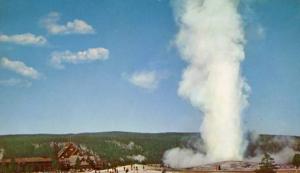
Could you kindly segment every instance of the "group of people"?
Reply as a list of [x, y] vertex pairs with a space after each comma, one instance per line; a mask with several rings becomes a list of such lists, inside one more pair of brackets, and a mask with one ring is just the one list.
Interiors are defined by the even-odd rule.
[[[138, 166], [130, 165], [131, 167], [131, 171], [133, 171], [137, 173], [138, 173]], [[129, 169], [124, 166], [123, 168], [126, 173], [130, 172], [129, 171]], [[143, 170], [145, 169], [144, 165], [142, 166]]]
[[[130, 170], [129, 168], [125, 166], [124, 165], [123, 170], [125, 173], [129, 173], [129, 171], [133, 171], [134, 173], [138, 173], [139, 167], [136, 165], [130, 165]], [[108, 169], [107, 172], [110, 173], [119, 173], [120, 170], [117, 168], [110, 168], [112, 169]], [[143, 171], [145, 168], [144, 164], [142, 167]]]

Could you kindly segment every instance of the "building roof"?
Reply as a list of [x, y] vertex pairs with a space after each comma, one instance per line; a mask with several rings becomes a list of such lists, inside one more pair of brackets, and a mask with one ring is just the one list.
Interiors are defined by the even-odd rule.
[[76, 144], [72, 143], [70, 143], [66, 144], [58, 153], [57, 155], [60, 159], [65, 153], [69, 153], [67, 154], [69, 158], [70, 155], [72, 155], [78, 152], [79, 150], [78, 146]]

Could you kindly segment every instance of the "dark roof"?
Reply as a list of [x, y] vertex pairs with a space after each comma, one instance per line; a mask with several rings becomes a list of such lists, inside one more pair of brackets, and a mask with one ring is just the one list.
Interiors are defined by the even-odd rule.
[[[75, 144], [70, 142], [70, 143], [65, 144], [65, 146], [59, 151], [57, 155], [58, 155], [59, 159], [64, 153], [68, 152], [71, 152], [71, 155], [75, 153], [79, 150], [78, 146]], [[75, 150], [71, 150], [71, 148], [73, 149]]]

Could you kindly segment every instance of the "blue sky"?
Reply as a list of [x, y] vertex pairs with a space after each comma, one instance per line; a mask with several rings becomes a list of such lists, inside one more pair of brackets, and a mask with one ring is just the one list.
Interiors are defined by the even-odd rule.
[[[138, 1], [134, 0], [120, 1], [115, 0], [101, 1], [31, 1], [0, 0], [0, 7], [0, 110], [0, 134], [31, 133], [67, 133], [107, 131], [118, 130], [123, 131], [156, 132], [176, 131], [181, 132], [198, 131], [202, 117], [201, 113], [177, 95], [178, 83], [181, 78], [181, 73], [186, 65], [181, 59], [177, 50], [172, 44], [178, 28], [175, 22], [172, 7], [170, 1]], [[261, 133], [299, 135], [300, 131], [300, 96], [299, 92], [300, 84], [299, 78], [300, 74], [300, 2], [295, 0], [285, 1], [243, 1], [240, 5], [239, 10], [244, 20], [247, 43], [245, 47], [246, 58], [242, 65], [243, 73], [251, 87], [250, 104], [244, 115], [245, 128]]]

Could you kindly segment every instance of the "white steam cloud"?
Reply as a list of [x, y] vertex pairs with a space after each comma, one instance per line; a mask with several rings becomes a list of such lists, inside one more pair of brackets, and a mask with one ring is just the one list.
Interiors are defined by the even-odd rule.
[[[195, 166], [206, 162], [228, 160], [241, 160], [243, 153], [243, 138], [241, 126], [241, 114], [247, 103], [247, 91], [249, 88], [241, 74], [240, 64], [244, 57], [244, 35], [241, 18], [237, 10], [238, 5], [237, 1], [229, 0], [189, 0], [185, 1], [178, 1], [175, 6], [176, 19], [180, 29], [176, 39], [176, 44], [182, 57], [189, 64], [184, 71], [180, 82], [178, 91], [179, 95], [187, 99], [196, 107], [204, 113], [204, 117], [200, 129], [206, 151], [205, 155], [198, 155], [201, 153], [194, 153], [199, 156], [191, 157], [191, 153], [184, 152], [188, 154], [186, 159], [194, 158], [199, 159], [187, 165], [177, 165], [173, 161], [177, 158], [168, 159], [168, 155], [172, 157], [172, 151], [178, 153], [179, 151], [172, 150], [166, 153], [164, 160], [166, 164], [175, 167], [182, 167]], [[181, 160], [185, 154], [180, 154]]]
[[[300, 152], [294, 149], [294, 146], [298, 145], [294, 137], [278, 136], [274, 137], [268, 141], [263, 141], [259, 140], [259, 136], [257, 134], [253, 134], [249, 140], [250, 143], [255, 144], [255, 143], [259, 146], [263, 146], [265, 144], [263, 143], [272, 144], [276, 146], [280, 146], [281, 149], [279, 151], [273, 152], [269, 152], [269, 153], [273, 159], [274, 157], [275, 162], [279, 164], [289, 163], [292, 162], [293, 155]], [[252, 157], [248, 157], [244, 159], [247, 161], [260, 162], [265, 152], [259, 147], [257, 147], [255, 151], [254, 152], [255, 155]]]
[[0, 160], [2, 160], [3, 159], [5, 150], [2, 148], [0, 150]]
[[135, 161], [142, 162], [146, 160], [146, 157], [142, 155], [138, 154], [138, 155], [127, 156], [127, 158], [128, 158]]
[[188, 168], [192, 167], [197, 166], [202, 163], [206, 163], [207, 161], [205, 155], [197, 151], [194, 151], [190, 149], [186, 148], [181, 148], [177, 147], [167, 151], [164, 153], [164, 157], [163, 159], [164, 163], [173, 168]]

